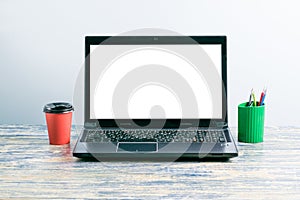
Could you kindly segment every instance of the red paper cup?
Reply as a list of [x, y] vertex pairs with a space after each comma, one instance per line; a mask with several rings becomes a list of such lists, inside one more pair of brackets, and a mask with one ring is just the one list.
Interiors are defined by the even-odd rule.
[[44, 111], [46, 115], [47, 128], [48, 128], [49, 143], [55, 145], [59, 145], [66, 144], [70, 143], [70, 136], [72, 120], [72, 111], [74, 110], [72, 105], [68, 103], [64, 103], [61, 102], [57, 103], [52, 103], [48, 104], [44, 107]]

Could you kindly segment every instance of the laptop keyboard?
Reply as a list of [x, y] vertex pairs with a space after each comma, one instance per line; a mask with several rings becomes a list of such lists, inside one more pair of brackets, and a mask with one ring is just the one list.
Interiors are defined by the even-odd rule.
[[201, 130], [169, 129], [128, 129], [124, 130], [118, 129], [101, 129], [87, 130], [86, 128], [80, 142], [96, 143], [109, 142], [159, 142], [168, 143], [172, 142], [185, 143], [190, 143], [194, 142], [203, 143], [221, 143], [230, 142], [230, 137], [222, 130], [211, 130], [213, 129]]

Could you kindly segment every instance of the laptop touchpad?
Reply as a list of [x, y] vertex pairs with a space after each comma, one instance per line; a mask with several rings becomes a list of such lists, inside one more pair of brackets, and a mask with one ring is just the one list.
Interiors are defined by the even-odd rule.
[[117, 152], [151, 152], [156, 152], [158, 148], [157, 147], [157, 142], [119, 142], [117, 146]]

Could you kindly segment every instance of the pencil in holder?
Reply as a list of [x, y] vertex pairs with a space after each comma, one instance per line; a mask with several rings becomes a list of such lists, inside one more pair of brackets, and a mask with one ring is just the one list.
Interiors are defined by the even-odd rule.
[[243, 103], [238, 106], [238, 140], [239, 142], [252, 143], [256, 143], [263, 142], [264, 130], [264, 124], [265, 106], [264, 104], [260, 106], [248, 106], [247, 103]]

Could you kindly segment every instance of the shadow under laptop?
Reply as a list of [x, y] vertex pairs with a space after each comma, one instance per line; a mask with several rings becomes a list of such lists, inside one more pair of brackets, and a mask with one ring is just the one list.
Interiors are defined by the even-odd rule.
[[209, 157], [201, 158], [187, 158], [183, 157], [177, 158], [153, 158], [132, 158], [128, 157], [108, 158], [86, 157], [85, 158], [81, 158], [77, 159], [77, 162], [150, 162], [148, 163], [155, 162], [194, 162], [192, 163], [199, 162], [230, 162], [230, 159], [228, 158], [213, 158]]

